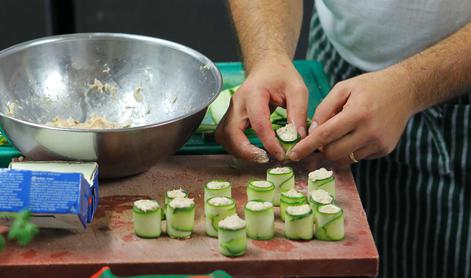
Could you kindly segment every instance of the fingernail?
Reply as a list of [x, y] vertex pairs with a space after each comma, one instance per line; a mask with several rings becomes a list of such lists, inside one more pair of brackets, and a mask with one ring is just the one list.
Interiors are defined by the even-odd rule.
[[302, 137], [304, 138], [306, 135], [306, 131], [304, 127], [299, 127], [298, 130], [298, 134]]
[[295, 161], [299, 161], [299, 157], [297, 153], [296, 152], [292, 152], [292, 151], [288, 153], [288, 156], [290, 160]]
[[309, 128], [309, 133], [311, 133], [318, 125], [317, 121], [313, 120]]
[[259, 163], [267, 163], [269, 160], [269, 158], [267, 154], [264, 150], [254, 147], [253, 150], [253, 161]]

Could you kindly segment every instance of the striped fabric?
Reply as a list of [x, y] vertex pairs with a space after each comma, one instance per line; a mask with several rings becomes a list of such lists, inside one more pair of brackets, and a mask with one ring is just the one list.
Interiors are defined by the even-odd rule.
[[[427, 110], [411, 118], [395, 151], [388, 156], [377, 160], [362, 161], [352, 168], [357, 184], [380, 255], [380, 277], [471, 277], [471, 143], [471, 113], [470, 96], [467, 95], [459, 99]], [[315, 10], [311, 22], [310, 43], [307, 58], [317, 60], [323, 63], [332, 83], [363, 73], [342, 59], [328, 40], [322, 30]]]

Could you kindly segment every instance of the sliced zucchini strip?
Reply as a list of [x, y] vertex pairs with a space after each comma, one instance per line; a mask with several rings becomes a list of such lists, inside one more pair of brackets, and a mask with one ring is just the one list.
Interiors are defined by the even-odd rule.
[[247, 238], [246, 225], [245, 221], [241, 219], [235, 214], [230, 216], [219, 222], [218, 229], [218, 244], [220, 253], [226, 256], [233, 257], [237, 256], [241, 256], [245, 254], [247, 247]]
[[274, 194], [273, 203], [275, 206], [279, 206], [280, 202], [280, 193], [288, 191], [293, 188], [294, 188], [295, 184], [295, 178], [293, 169], [290, 167], [274, 167], [276, 168], [271, 168], [267, 170], [266, 179], [271, 182], [275, 185], [275, 190]]
[[295, 146], [297, 142], [299, 142], [301, 138], [296, 129], [295, 125], [291, 123], [277, 129], [276, 131], [276, 135], [278, 139], [278, 140], [285, 151], [285, 153], [287, 153]]
[[289, 206], [298, 206], [303, 205], [307, 203], [305, 196], [301, 193], [297, 191], [294, 188], [286, 192], [282, 192], [281, 194], [280, 203], [280, 217], [283, 222], [285, 220], [286, 208]]
[[195, 205], [192, 199], [184, 198], [175, 198], [168, 204], [166, 214], [167, 234], [172, 238], [190, 238], [193, 230], [194, 225], [195, 211]]
[[226, 197], [230, 198], [231, 196], [231, 189], [232, 187], [230, 182], [221, 180], [213, 180], [204, 185], [204, 198], [205, 202], [209, 199], [213, 197]]
[[133, 212], [133, 221], [135, 234], [140, 237], [147, 238], [153, 238], [161, 236], [161, 209], [157, 201], [153, 200], [140, 200], [135, 202], [134, 201]]
[[335, 178], [332, 171], [329, 171], [323, 168], [319, 169], [309, 173], [308, 178], [308, 192], [311, 192], [313, 190], [322, 189], [328, 192], [335, 198]]
[[317, 208], [316, 219], [316, 238], [320, 240], [329, 241], [336, 241], [344, 239], [344, 214], [342, 209], [334, 205], [329, 205], [322, 205]]
[[245, 212], [245, 217], [247, 224], [247, 236], [252, 239], [259, 240], [268, 240], [273, 238], [275, 233], [274, 224], [274, 210], [272, 202], [265, 202], [251, 201], [246, 204], [244, 212]]
[[213, 237], [218, 237], [218, 226], [220, 221], [227, 217], [236, 213], [236, 204], [234, 199], [226, 197], [212, 197], [206, 201], [205, 207], [206, 231], [207, 235]]
[[308, 202], [313, 210], [314, 220], [315, 221], [317, 213], [317, 208], [322, 205], [324, 205], [333, 204], [335, 199], [334, 198], [330, 193], [322, 189], [316, 189], [318, 190], [313, 190], [309, 193]]
[[240, 87], [238, 86], [231, 88], [221, 91], [216, 99], [210, 104], [208, 108], [208, 112], [215, 125], [219, 124], [221, 120], [227, 111], [231, 101], [231, 99], [235, 92]]
[[251, 181], [248, 183], [247, 190], [247, 195], [248, 201], [262, 201], [273, 202], [274, 195], [275, 191], [275, 186], [272, 182], [261, 180], [254, 180], [256, 181]]
[[312, 239], [314, 234], [313, 215], [312, 210], [309, 205], [305, 204], [300, 206], [288, 206], [286, 211], [285, 220], [285, 235], [288, 239], [297, 240], [308, 240]]
[[165, 194], [164, 203], [164, 207], [161, 211], [161, 219], [164, 220], [166, 219], [166, 210], [168, 203], [170, 203], [174, 198], [179, 197], [188, 197], [188, 193], [187, 191], [180, 188], [179, 189], [175, 189], [167, 191]]

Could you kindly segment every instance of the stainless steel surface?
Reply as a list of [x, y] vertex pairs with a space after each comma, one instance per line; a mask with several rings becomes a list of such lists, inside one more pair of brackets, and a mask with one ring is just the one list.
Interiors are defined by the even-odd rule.
[[[212, 62], [200, 53], [181, 45], [163, 40], [148, 37], [122, 34], [95, 33], [91, 34], [78, 34], [50, 37], [20, 44], [0, 52], [0, 124], [18, 149], [27, 157], [36, 160], [69, 160], [98, 161], [102, 177], [116, 177], [130, 175], [144, 171], [161, 159], [166, 158], [183, 145], [202, 120], [207, 107], [218, 94], [222, 84], [220, 73]], [[110, 121], [132, 125], [128, 128], [112, 129], [83, 129], [55, 128], [44, 125], [56, 116], [83, 121], [93, 115], [101, 116]], [[101, 93], [88, 87], [96, 79], [116, 87], [116, 93], [108, 92]], [[140, 87], [143, 101], [134, 93]]]

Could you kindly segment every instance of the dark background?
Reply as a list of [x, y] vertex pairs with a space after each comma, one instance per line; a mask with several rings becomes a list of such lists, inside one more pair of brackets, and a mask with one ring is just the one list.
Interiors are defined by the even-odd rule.
[[[217, 0], [176, 0], [170, 1], [156, 0], [30, 0], [1, 0], [2, 5], [0, 9], [0, 50], [17, 43], [45, 36], [52, 35], [79, 32], [119, 32], [146, 35], [170, 40], [186, 45], [199, 51], [215, 61], [236, 61], [240, 59], [236, 36], [233, 30], [225, 1]], [[304, 10], [303, 25], [296, 55], [296, 59], [305, 59], [309, 22], [314, 0], [304, 0]]]

